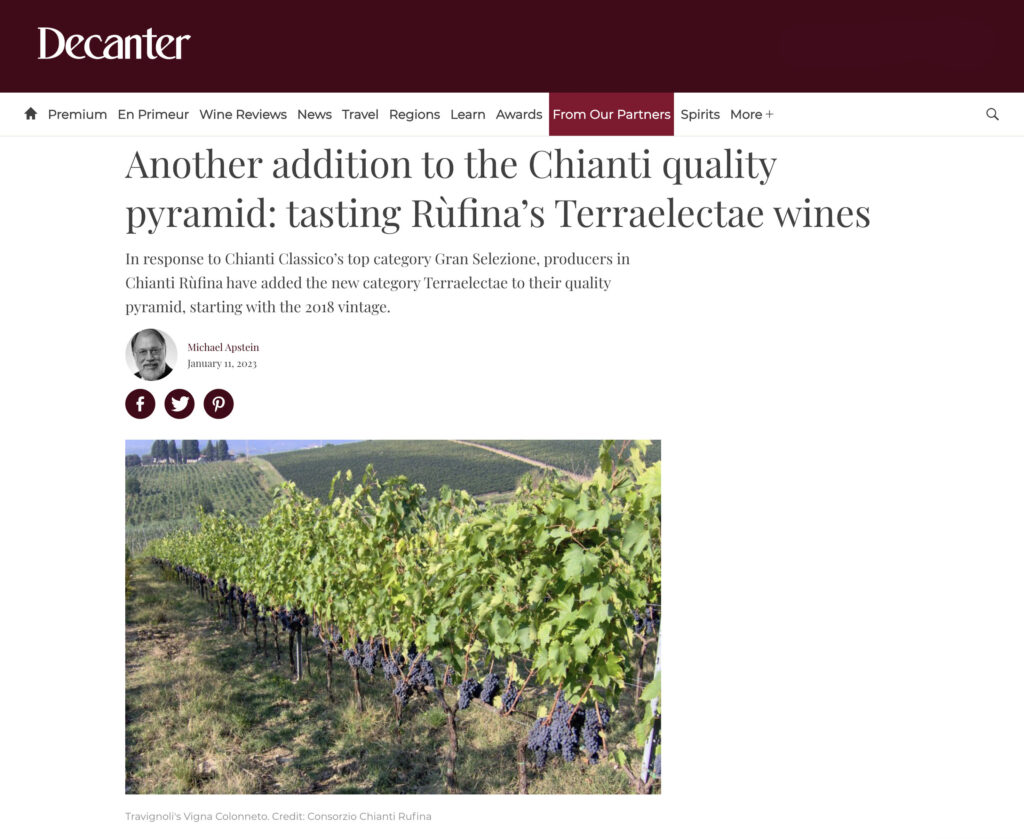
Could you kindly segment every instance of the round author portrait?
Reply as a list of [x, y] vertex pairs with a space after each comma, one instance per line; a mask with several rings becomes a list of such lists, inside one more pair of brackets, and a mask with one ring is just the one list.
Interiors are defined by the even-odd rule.
[[165, 378], [173, 371], [169, 363], [169, 356], [173, 355], [173, 347], [167, 337], [157, 329], [145, 329], [134, 334], [131, 339], [129, 348], [135, 377], [148, 381], [156, 381]]

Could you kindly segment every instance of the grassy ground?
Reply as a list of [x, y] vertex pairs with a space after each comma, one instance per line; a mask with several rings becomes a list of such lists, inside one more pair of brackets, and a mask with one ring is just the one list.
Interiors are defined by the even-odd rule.
[[[361, 676], [366, 712], [356, 709], [350, 671], [341, 661], [335, 661], [335, 703], [326, 700], [324, 654], [313, 653], [311, 677], [296, 683], [291, 680], [286, 637], [282, 632], [282, 663], [276, 663], [272, 629], [269, 635], [269, 655], [254, 656], [253, 636], [233, 631], [199, 596], [146, 562], [137, 564], [126, 614], [126, 793], [444, 793], [443, 765], [448, 739], [444, 713], [428, 698], [414, 698], [404, 712], [401, 725], [396, 725], [389, 684], [378, 671], [371, 681]], [[517, 788], [516, 743], [527, 732], [528, 718], [502, 718], [477, 703], [458, 714], [459, 754], [455, 773], [465, 793], [515, 793]], [[606, 760], [596, 766], [552, 760], [542, 774], [535, 771], [530, 762], [530, 793], [629, 793], [629, 779]], [[612, 720], [608, 745], [629, 744], [635, 709], [627, 698]], [[533, 694], [526, 704], [532, 708], [543, 698]], [[636, 764], [639, 755], [634, 743], [629, 758]], [[453, 705], [456, 691], [449, 688], [447, 699]]]
[[261, 486], [268, 494], [272, 494], [275, 487], [282, 483], [285, 480], [273, 465], [263, 458], [254, 456], [246, 459], [245, 462], [254, 467], [257, 473], [257, 479]]

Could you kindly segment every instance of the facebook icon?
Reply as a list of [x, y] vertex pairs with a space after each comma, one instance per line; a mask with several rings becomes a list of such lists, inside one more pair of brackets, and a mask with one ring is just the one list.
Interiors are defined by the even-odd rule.
[[154, 412], [156, 405], [155, 399], [151, 393], [144, 389], [137, 389], [130, 392], [126, 398], [125, 405], [127, 412], [133, 417], [137, 419], [143, 419], [148, 417]]

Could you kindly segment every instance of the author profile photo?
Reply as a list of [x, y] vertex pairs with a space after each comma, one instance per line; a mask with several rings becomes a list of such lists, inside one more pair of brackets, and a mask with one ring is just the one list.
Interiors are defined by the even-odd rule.
[[145, 329], [135, 333], [130, 342], [130, 350], [137, 370], [134, 375], [138, 378], [148, 381], [156, 381], [164, 378], [173, 371], [167, 361], [168, 347], [166, 338], [160, 331], [153, 329]]

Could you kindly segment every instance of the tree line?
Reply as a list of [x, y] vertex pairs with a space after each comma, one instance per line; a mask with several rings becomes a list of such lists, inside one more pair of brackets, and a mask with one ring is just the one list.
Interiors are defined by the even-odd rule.
[[[153, 462], [183, 463], [202, 459], [206, 461], [225, 461], [231, 459], [227, 440], [214, 441], [210, 440], [201, 451], [198, 440], [182, 440], [179, 445], [175, 440], [154, 440], [149, 454]], [[138, 466], [143, 465], [143, 458], [136, 454], [125, 455], [125, 463], [126, 467]]]

